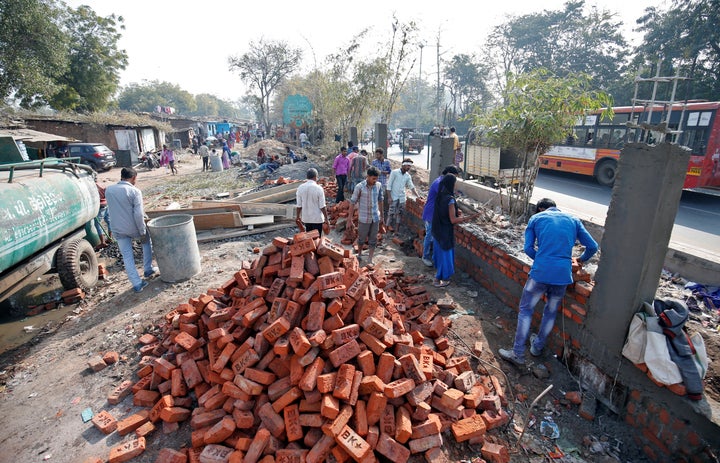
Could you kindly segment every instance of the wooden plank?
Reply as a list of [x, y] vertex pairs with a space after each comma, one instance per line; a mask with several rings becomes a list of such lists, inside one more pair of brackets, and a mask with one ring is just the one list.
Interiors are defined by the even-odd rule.
[[182, 209], [166, 210], [151, 210], [145, 211], [149, 218], [154, 218], [174, 214], [186, 214], [190, 215], [209, 214], [215, 213], [236, 212], [241, 213], [241, 206], [237, 204], [216, 204], [211, 207], [195, 207]]
[[204, 200], [192, 200], [192, 207], [198, 210], [205, 208], [217, 207], [221, 205], [238, 206], [242, 216], [267, 215], [272, 215], [289, 219], [294, 219], [296, 212], [296, 206], [291, 204], [281, 204], [261, 202], [253, 203], [240, 203], [228, 201]]
[[237, 202], [260, 202], [281, 203], [290, 201], [295, 199], [295, 194], [300, 185], [305, 182], [294, 182], [292, 183], [276, 186], [233, 198], [228, 201]]
[[295, 225], [291, 222], [286, 223], [281, 223], [264, 227], [259, 227], [252, 229], [247, 229], [233, 231], [229, 231], [221, 233], [211, 233], [205, 232], [198, 234], [197, 239], [198, 243], [208, 242], [220, 240], [240, 237], [286, 229]]
[[241, 217], [241, 222], [243, 226], [254, 226], [274, 223], [274, 215], [262, 215], [264, 216], [245, 217]]
[[193, 220], [196, 230], [207, 230], [215, 228], [230, 228], [243, 226], [239, 212], [224, 212], [226, 213], [204, 214], [194, 215]]

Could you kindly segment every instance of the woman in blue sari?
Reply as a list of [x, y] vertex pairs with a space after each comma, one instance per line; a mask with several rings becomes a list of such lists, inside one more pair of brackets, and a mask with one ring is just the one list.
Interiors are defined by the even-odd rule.
[[450, 284], [449, 278], [454, 274], [454, 224], [464, 222], [473, 217], [464, 216], [457, 206], [454, 195], [456, 179], [455, 175], [447, 174], [441, 180], [438, 194], [435, 200], [432, 224], [433, 246], [434, 251], [433, 260], [437, 271], [433, 285], [437, 287], [444, 287]]

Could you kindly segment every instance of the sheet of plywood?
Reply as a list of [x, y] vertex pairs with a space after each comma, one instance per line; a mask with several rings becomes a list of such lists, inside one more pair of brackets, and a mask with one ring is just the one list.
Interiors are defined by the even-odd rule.
[[258, 202], [273, 203], [281, 203], [294, 200], [296, 191], [303, 182], [292, 182], [294, 183], [285, 184], [276, 186], [240, 196], [228, 200], [236, 203], [243, 202], [249, 202], [254, 203]]
[[240, 203], [225, 201], [193, 200], [192, 207], [197, 210], [202, 210], [202, 208], [209, 208], [218, 207], [224, 205], [231, 205], [239, 207], [239, 211], [242, 216], [271, 215], [291, 219], [295, 218], [296, 209], [295, 205], [259, 202], [255, 203]]
[[192, 216], [196, 230], [207, 230], [217, 228], [230, 228], [243, 226], [241, 215], [237, 212], [226, 212], [222, 213], [200, 214]]
[[149, 210], [144, 212], [151, 218], [154, 218], [167, 215], [176, 214], [184, 214], [193, 215], [232, 212], [236, 212], [240, 213], [241, 209], [240, 205], [234, 204], [215, 204], [210, 207], [194, 207], [181, 209], [167, 210]]
[[197, 243], [209, 242], [239, 237], [280, 230], [293, 226], [290, 222], [249, 229], [222, 231], [218, 230], [214, 233], [206, 231], [197, 234]]
[[275, 222], [273, 215], [262, 215], [264, 216], [241, 217], [241, 222], [243, 226], [255, 226], [260, 225], [271, 224]]

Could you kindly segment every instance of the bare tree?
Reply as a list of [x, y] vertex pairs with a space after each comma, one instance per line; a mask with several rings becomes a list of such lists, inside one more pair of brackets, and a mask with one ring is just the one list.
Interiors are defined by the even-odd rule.
[[386, 85], [387, 99], [385, 104], [381, 109], [381, 122], [388, 123], [393, 115], [395, 105], [415, 63], [414, 59], [408, 64], [411, 54], [414, 55], [414, 51], [410, 48], [417, 42], [416, 35], [418, 28], [415, 22], [401, 23], [396, 16], [393, 16], [392, 30], [393, 30], [387, 54], [384, 58], [389, 70]]
[[262, 38], [257, 42], [250, 42], [248, 51], [240, 56], [229, 56], [228, 61], [230, 70], [237, 70], [242, 80], [257, 92], [258, 103], [265, 129], [268, 133], [271, 129], [270, 104], [273, 93], [286, 77], [297, 69], [302, 56], [302, 51], [298, 48], [291, 48], [287, 42], [281, 41], [266, 41]]

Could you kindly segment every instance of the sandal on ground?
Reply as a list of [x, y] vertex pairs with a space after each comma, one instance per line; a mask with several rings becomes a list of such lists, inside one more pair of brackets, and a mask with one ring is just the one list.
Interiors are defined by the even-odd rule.
[[450, 281], [446, 280], [439, 280], [435, 282], [432, 285], [439, 288], [448, 286], [450, 283]]

